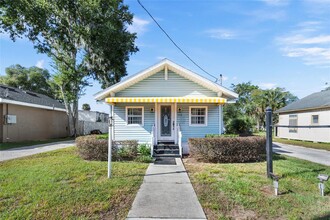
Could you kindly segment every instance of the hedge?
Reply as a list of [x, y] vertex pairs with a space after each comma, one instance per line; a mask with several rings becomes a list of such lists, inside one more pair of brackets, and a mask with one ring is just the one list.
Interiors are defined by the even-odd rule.
[[229, 137], [207, 138], [190, 138], [188, 142], [189, 142], [190, 152], [191, 156], [199, 161], [207, 162], [220, 163], [233, 163], [252, 162], [261, 161], [265, 159], [266, 149], [265, 147], [266, 143], [266, 139], [263, 137], [250, 136], [252, 137]]
[[[100, 138], [96, 135], [87, 135], [89, 136], [84, 136], [76, 138], [76, 144], [79, 154], [83, 159], [87, 160], [91, 160], [106, 161], [108, 158], [108, 139]], [[135, 140], [127, 140], [125, 141], [113, 141], [112, 150], [112, 160], [116, 161], [121, 160], [132, 160], [136, 158], [138, 154], [138, 142]]]

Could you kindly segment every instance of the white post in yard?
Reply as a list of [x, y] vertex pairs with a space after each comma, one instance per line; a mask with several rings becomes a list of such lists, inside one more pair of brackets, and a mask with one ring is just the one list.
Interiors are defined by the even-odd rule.
[[108, 124], [109, 128], [108, 133], [108, 178], [111, 178], [111, 162], [112, 140], [112, 133], [113, 119], [112, 117], [113, 105], [110, 105], [110, 111]]

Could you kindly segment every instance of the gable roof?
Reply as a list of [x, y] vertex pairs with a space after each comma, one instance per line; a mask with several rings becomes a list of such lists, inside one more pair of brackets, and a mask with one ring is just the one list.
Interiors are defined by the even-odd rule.
[[167, 59], [163, 59], [163, 60], [152, 66], [138, 73], [127, 78], [120, 82], [113, 85], [106, 89], [95, 94], [94, 97], [97, 100], [103, 100], [108, 97], [111, 97], [111, 94], [116, 93], [129, 87], [135, 84], [140, 81], [141, 81], [166, 68], [178, 74], [183, 77], [192, 81], [208, 89], [217, 93], [221, 93], [222, 94], [229, 99], [234, 99], [238, 98], [238, 94], [224, 87], [201, 76]]
[[316, 109], [323, 108], [330, 108], [330, 90], [324, 90], [326, 91], [317, 92], [310, 95], [290, 104], [276, 111], [276, 113], [290, 112], [300, 110]]
[[0, 83], [0, 103], [4, 103], [20, 105], [39, 108], [48, 109], [52, 110], [65, 111], [65, 106], [57, 100], [56, 100], [45, 95], [41, 94], [12, 87], [5, 85], [1, 85]]

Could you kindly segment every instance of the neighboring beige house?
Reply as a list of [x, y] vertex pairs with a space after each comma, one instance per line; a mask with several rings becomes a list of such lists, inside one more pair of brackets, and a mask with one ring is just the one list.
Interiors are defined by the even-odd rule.
[[56, 100], [44, 95], [3, 85], [0, 85], [0, 142], [15, 142], [31, 140], [41, 140], [66, 137], [68, 136], [68, 118], [63, 104]]
[[282, 108], [275, 112], [279, 114], [279, 121], [277, 129], [277, 136], [282, 138], [311, 141], [316, 142], [330, 142], [330, 90], [314, 93], [302, 99], [290, 104], [283, 108]]

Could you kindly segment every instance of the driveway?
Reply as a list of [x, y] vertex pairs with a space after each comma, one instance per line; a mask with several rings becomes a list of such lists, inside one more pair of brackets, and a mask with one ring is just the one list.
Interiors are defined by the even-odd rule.
[[0, 161], [3, 161], [32, 155], [45, 152], [51, 151], [68, 147], [73, 146], [75, 146], [75, 141], [73, 140], [69, 140], [71, 141], [66, 141], [50, 143], [24, 147], [14, 148], [0, 151]]
[[298, 146], [291, 145], [274, 142], [273, 145], [273, 152], [285, 155], [302, 159], [321, 164], [325, 165], [330, 166], [330, 151], [315, 149]]

